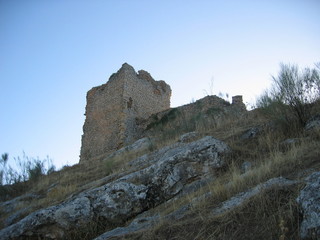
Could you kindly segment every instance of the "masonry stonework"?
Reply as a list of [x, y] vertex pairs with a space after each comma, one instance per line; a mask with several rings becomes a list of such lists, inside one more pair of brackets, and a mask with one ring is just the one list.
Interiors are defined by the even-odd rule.
[[136, 120], [140, 118], [145, 119], [153, 114], [170, 108], [170, 104], [171, 90], [170, 86], [163, 81], [155, 81], [147, 71], [140, 70], [137, 74], [133, 67], [125, 63], [117, 73], [111, 75], [107, 83], [97, 87], [92, 88], [87, 94], [86, 117], [83, 128], [83, 132], [80, 157], [80, 163], [84, 163], [91, 159], [108, 152], [116, 150], [121, 147], [134, 141], [138, 134], [138, 128]]

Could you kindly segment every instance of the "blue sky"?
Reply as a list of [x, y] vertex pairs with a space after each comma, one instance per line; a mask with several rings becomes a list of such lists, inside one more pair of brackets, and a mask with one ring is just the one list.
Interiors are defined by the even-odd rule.
[[245, 102], [253, 102], [262, 91], [270, 85], [272, 75], [277, 75], [280, 62], [297, 64], [303, 68], [320, 61], [320, 0], [220, 0], [166, 0], [162, 1], [120, 0], [0, 0], [0, 82], [1, 86], [0, 103], [1, 116], [0, 127], [0, 154], [7, 152], [11, 158], [21, 156], [23, 151], [29, 156], [44, 158], [49, 155], [56, 166], [78, 163], [79, 158], [82, 130], [84, 119], [86, 92], [95, 86], [105, 83], [111, 74], [117, 71], [125, 61], [138, 70], [143, 69], [151, 73], [156, 80], [165, 80], [173, 89], [171, 101], [173, 107], [189, 103], [205, 96], [205, 92], [217, 94], [221, 92], [231, 95], [243, 94]]

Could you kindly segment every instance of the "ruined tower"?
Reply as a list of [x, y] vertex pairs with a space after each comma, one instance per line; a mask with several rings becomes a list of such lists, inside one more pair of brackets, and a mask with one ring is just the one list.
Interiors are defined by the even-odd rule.
[[148, 72], [141, 70], [136, 73], [133, 67], [126, 63], [124, 63], [118, 72], [111, 75], [107, 83], [97, 87], [92, 88], [87, 94], [86, 117], [83, 128], [83, 132], [80, 157], [80, 163], [86, 162], [92, 158], [97, 157], [107, 152], [118, 149], [124, 145], [132, 142], [137, 136], [137, 127], [136, 118], [148, 118], [151, 114], [159, 112], [170, 108], [170, 104], [171, 90], [170, 86], [163, 81], [155, 81]]

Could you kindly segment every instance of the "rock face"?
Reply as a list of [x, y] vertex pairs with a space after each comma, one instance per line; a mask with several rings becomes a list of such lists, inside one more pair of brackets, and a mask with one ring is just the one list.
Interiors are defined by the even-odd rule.
[[18, 210], [19, 211], [15, 211], [19, 206], [20, 205], [24, 205], [24, 204], [28, 206], [33, 201], [31, 200], [42, 198], [40, 197], [42, 196], [31, 193], [29, 193], [15, 198], [11, 200], [4, 202], [0, 204], [0, 208], [3, 214], [9, 214], [9, 215], [6, 219], [3, 224], [4, 226], [8, 226], [14, 223], [19, 219], [21, 219], [21, 216], [26, 215], [30, 207], [23, 208]]
[[261, 127], [253, 127], [247, 130], [242, 134], [241, 139], [245, 140], [254, 138], [262, 132], [262, 131]]
[[108, 155], [108, 158], [110, 158], [122, 156], [129, 152], [132, 153], [136, 153], [145, 151], [148, 149], [152, 148], [152, 144], [151, 140], [147, 137], [145, 137], [138, 140], [133, 143], [122, 148]]
[[191, 142], [195, 140], [200, 137], [199, 133], [195, 132], [188, 132], [190, 133], [183, 134], [179, 139], [179, 141], [184, 143]]
[[224, 202], [217, 208], [213, 210], [213, 214], [220, 214], [233, 209], [241, 205], [247, 200], [259, 194], [263, 191], [276, 187], [279, 187], [284, 188], [282, 187], [293, 185], [297, 183], [298, 182], [290, 180], [280, 177], [279, 178], [275, 178], [271, 179], [264, 183], [260, 184], [253, 188], [245, 192], [242, 192]]
[[[296, 181], [289, 180], [282, 177], [274, 178], [267, 181], [252, 188], [245, 192], [242, 192], [224, 202], [219, 206], [213, 209], [206, 209], [214, 215], [219, 215], [231, 211], [244, 204], [252, 198], [256, 196], [262, 192], [275, 188], [284, 189], [289, 186], [297, 184]], [[146, 229], [151, 227], [160, 221], [160, 214], [149, 214], [148, 212], [144, 212], [136, 217], [128, 226], [124, 227], [119, 227], [105, 233], [94, 239], [97, 240], [103, 240], [112, 239], [116, 237], [122, 237], [128, 234], [134, 233], [143, 229]], [[174, 221], [180, 219], [184, 217], [189, 213], [193, 206], [197, 204], [200, 201], [207, 198], [211, 195], [211, 192], [208, 192], [203, 195], [193, 199], [188, 204], [184, 205], [170, 214], [161, 217], [162, 220]]]
[[[81, 226], [95, 219], [101, 219], [107, 222], [116, 223], [122, 223], [131, 218], [136, 216], [140, 213], [173, 198], [184, 191], [196, 190], [201, 187], [201, 181], [208, 178], [214, 178], [215, 170], [219, 169], [225, 165], [224, 156], [231, 150], [226, 144], [212, 137], [208, 136], [190, 143], [177, 143], [164, 148], [136, 159], [131, 162], [133, 172], [101, 186], [81, 193], [61, 204], [34, 212], [18, 222], [0, 231], [0, 239], [23, 239], [26, 237], [35, 237], [53, 239], [59, 239], [64, 238], [67, 231]], [[139, 164], [139, 170], [134, 170]]]
[[301, 191], [297, 201], [300, 205], [302, 209], [303, 219], [300, 229], [300, 237], [303, 239], [320, 239], [320, 172], [315, 172], [306, 178], [306, 185]]
[[307, 123], [305, 127], [306, 130], [309, 131], [313, 130], [320, 129], [320, 114], [319, 114], [315, 116], [310, 119]]
[[147, 71], [140, 70], [137, 74], [133, 67], [125, 63], [118, 72], [112, 75], [107, 83], [97, 87], [92, 88], [87, 94], [86, 119], [83, 128], [83, 132], [80, 159], [80, 163], [84, 163], [91, 159], [107, 152], [116, 150], [126, 144], [133, 142], [136, 138], [139, 132], [137, 127], [136, 118], [148, 118], [151, 114], [159, 112], [170, 108], [171, 87], [163, 81], [155, 81]]

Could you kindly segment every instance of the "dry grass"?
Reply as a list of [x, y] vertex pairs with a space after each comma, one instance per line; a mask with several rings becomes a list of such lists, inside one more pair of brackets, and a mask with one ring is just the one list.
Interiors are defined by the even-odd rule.
[[[151, 230], [131, 235], [124, 239], [277, 239], [281, 240], [292, 239], [298, 239], [299, 215], [295, 201], [299, 188], [289, 188], [285, 190], [273, 189], [258, 196], [235, 210], [219, 216], [210, 216], [208, 209], [212, 209], [231, 197], [271, 178], [282, 176], [292, 179], [299, 179], [305, 176], [301, 173], [307, 169], [320, 170], [320, 131], [305, 133], [294, 129], [286, 133], [275, 127], [265, 127], [262, 133], [253, 139], [242, 140], [240, 136], [247, 130], [256, 126], [266, 126], [268, 121], [259, 111], [255, 110], [244, 114], [240, 118], [236, 118], [232, 115], [226, 115], [222, 118], [197, 117], [193, 123], [188, 115], [181, 114], [157, 129], [152, 129], [145, 134], [155, 138], [153, 148], [136, 152], [124, 152], [123, 154], [97, 161], [93, 164], [83, 164], [65, 168], [48, 176], [43, 176], [37, 183], [33, 183], [26, 189], [44, 196], [40, 199], [33, 201], [31, 211], [61, 202], [70, 196], [90, 187], [95, 187], [113, 180], [118, 176], [133, 171], [126, 165], [129, 161], [144, 154], [175, 142], [184, 133], [197, 130], [202, 136], [211, 135], [226, 142], [233, 149], [233, 153], [226, 159], [228, 167], [222, 172], [218, 172], [214, 180], [198, 191], [176, 200], [165, 203], [153, 209], [153, 213], [159, 213], [164, 216], [191, 202], [194, 202], [192, 210], [189, 215], [180, 221], [172, 222], [163, 220]], [[106, 228], [97, 220], [77, 235], [77, 231], [70, 233], [73, 239], [90, 239]], [[241, 173], [241, 164], [246, 161], [252, 162], [252, 169], [245, 174]], [[289, 145], [281, 144], [286, 138], [296, 138], [300, 139], [297, 143]], [[194, 199], [210, 191], [212, 196], [196, 203]], [[26, 207], [22, 205], [18, 208]]]
[[[311, 134], [298, 134], [301, 140], [295, 144], [284, 147], [279, 143], [288, 137], [276, 131], [271, 131], [264, 134], [255, 139], [254, 143], [250, 141], [245, 142], [237, 138], [228, 138], [229, 144], [238, 150], [228, 160], [228, 166], [227, 170], [206, 186], [194, 193], [170, 202], [163, 204], [152, 210], [155, 213], [160, 213], [163, 217], [185, 205], [193, 202], [192, 210], [186, 217], [179, 221], [172, 222], [164, 220], [150, 230], [128, 235], [122, 239], [277, 239], [281, 240], [292, 239], [299, 239], [298, 233], [300, 221], [299, 210], [295, 200], [301, 186], [290, 187], [283, 189], [274, 188], [264, 192], [234, 210], [218, 216], [211, 216], [209, 209], [215, 208], [222, 202], [237, 194], [275, 177], [281, 176], [298, 180], [305, 176], [301, 172], [311, 167], [315, 170], [320, 170], [320, 158], [318, 149], [320, 149], [319, 132], [315, 132]], [[253, 162], [253, 168], [243, 175], [240, 169], [240, 165], [245, 159]], [[211, 197], [195, 202], [196, 198], [211, 191]], [[243, 130], [236, 130], [237, 135]]]
[[120, 174], [125, 174], [129, 168], [127, 167], [127, 163], [131, 160], [136, 158], [146, 153], [150, 152], [151, 149], [143, 149], [145, 150], [133, 151], [135, 152], [126, 151], [121, 154], [111, 157], [107, 157], [102, 160], [96, 161], [95, 164], [79, 164], [72, 166], [65, 166], [61, 171], [54, 172], [49, 175], [41, 176], [39, 180], [35, 182], [25, 182], [25, 191], [36, 193], [41, 196], [39, 199], [34, 199], [31, 204], [27, 201], [20, 204], [18, 209], [30, 207], [28, 211], [23, 216], [36, 210], [60, 203], [69, 197], [89, 188], [97, 187], [113, 180]]
[[235, 210], [223, 215], [215, 216], [210, 215], [204, 208], [202, 212], [195, 212], [178, 222], [162, 222], [149, 231], [133, 234], [125, 237], [124, 239], [175, 239], [179, 240], [198, 239], [270, 239], [298, 239], [298, 232], [299, 220], [298, 209], [295, 201], [296, 189], [291, 189], [283, 190], [274, 189], [263, 193]]
[[[258, 137], [253, 144], [249, 141], [245, 142], [236, 138], [229, 138], [229, 142], [237, 149], [236, 153], [230, 157], [227, 171], [203, 188], [196, 192], [172, 202], [164, 204], [155, 209], [154, 212], [159, 212], [164, 216], [191, 202], [195, 203], [192, 212], [182, 220], [173, 222], [165, 221], [148, 231], [127, 236], [125, 239], [277, 239], [281, 240], [290, 239], [299, 239], [298, 232], [300, 221], [299, 211], [295, 200], [301, 186], [282, 189], [274, 189], [262, 193], [235, 210], [218, 216], [209, 215], [208, 210], [216, 207], [222, 202], [237, 194], [272, 178], [281, 176], [298, 180], [305, 176], [302, 172], [312, 167], [314, 171], [320, 170], [320, 158], [319, 153], [320, 145], [319, 130], [311, 134], [295, 133], [294, 137], [300, 136], [300, 141], [287, 147], [279, 143], [290, 136], [285, 136], [282, 132], [270, 131]], [[241, 174], [240, 165], [244, 160], [253, 162], [253, 168], [245, 174]], [[207, 192], [211, 192], [211, 197], [197, 202], [193, 200]], [[236, 130], [237, 134], [243, 130]], [[250, 154], [247, 153], [250, 148]], [[215, 131], [219, 131], [218, 127]]]

